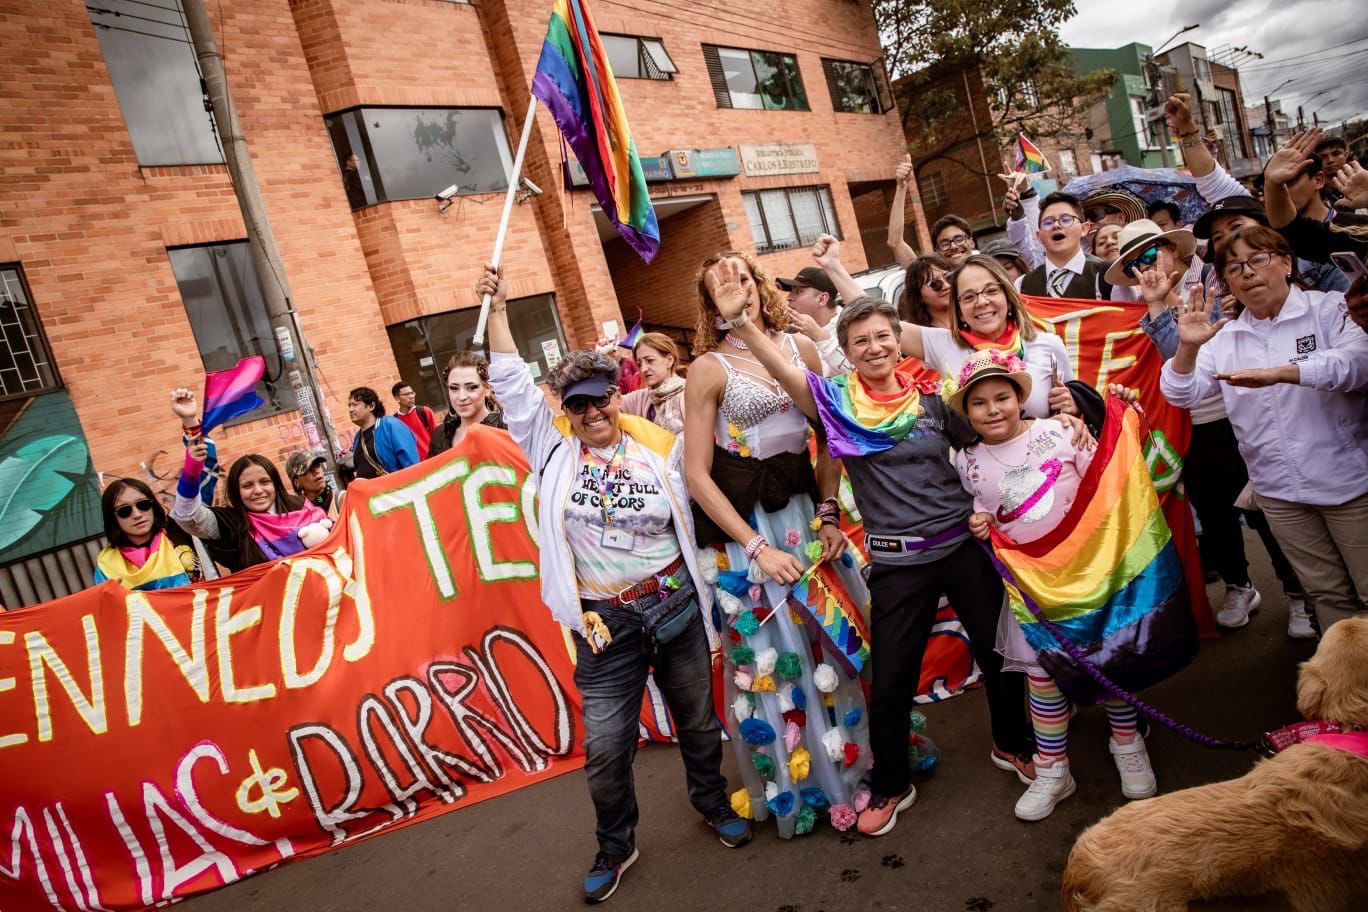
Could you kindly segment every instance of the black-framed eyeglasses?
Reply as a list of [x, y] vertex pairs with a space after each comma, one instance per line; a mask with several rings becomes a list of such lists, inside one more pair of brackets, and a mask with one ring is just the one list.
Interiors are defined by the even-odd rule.
[[942, 251], [948, 251], [957, 248], [961, 248], [969, 246], [973, 239], [967, 235], [959, 235], [957, 236], [943, 239], [937, 243], [937, 248]]
[[1070, 214], [1067, 214], [1056, 217], [1048, 217], [1040, 221], [1040, 228], [1046, 230], [1051, 230], [1057, 226], [1063, 228], [1067, 229], [1080, 220], [1077, 216]]
[[1246, 265], [1253, 270], [1257, 270], [1266, 266], [1271, 262], [1275, 254], [1270, 251], [1261, 251], [1253, 254], [1245, 260], [1228, 262], [1223, 269], [1223, 275], [1228, 279], [1233, 279], [1243, 274]]
[[578, 416], [585, 414], [591, 405], [596, 409], [603, 410], [610, 404], [616, 392], [616, 388], [610, 388], [604, 395], [596, 397], [584, 396], [576, 396], [563, 402], [563, 407], [567, 413]]
[[1157, 261], [1161, 243], [1156, 242], [1143, 250], [1133, 259], [1124, 266], [1123, 271], [1126, 275], [1134, 278], [1139, 270], [1153, 266]]
[[141, 499], [131, 504], [125, 504], [120, 506], [115, 509], [116, 516], [121, 519], [126, 519], [130, 518], [135, 510], [144, 513], [152, 512], [155, 506], [154, 501], [147, 499]]

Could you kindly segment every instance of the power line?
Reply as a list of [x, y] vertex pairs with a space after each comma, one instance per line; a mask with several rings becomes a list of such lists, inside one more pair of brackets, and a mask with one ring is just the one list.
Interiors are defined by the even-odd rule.
[[165, 26], [170, 28], [179, 29], [182, 27], [180, 22], [168, 22], [153, 18], [141, 16], [129, 13], [125, 13], [115, 10], [87, 5], [86, 8], [89, 12], [99, 15], [109, 15], [117, 17], [137, 20]]
[[95, 22], [91, 22], [95, 28], [108, 31], [116, 31], [125, 32], [138, 35], [190, 45], [191, 42], [182, 39], [116, 26]]
[[[1321, 56], [1324, 52], [1341, 48], [1353, 44], [1368, 40], [1368, 34], [1359, 38], [1313, 52], [1309, 54], [1301, 54], [1269, 61], [1265, 61], [1255, 65], [1237, 68], [1241, 70], [1256, 71], [1275, 69], [1307, 62], [1308, 58], [1313, 59], [1328, 59]], [[1354, 53], [1361, 53], [1362, 50], [1334, 56], [1338, 57], [1348, 56]]]

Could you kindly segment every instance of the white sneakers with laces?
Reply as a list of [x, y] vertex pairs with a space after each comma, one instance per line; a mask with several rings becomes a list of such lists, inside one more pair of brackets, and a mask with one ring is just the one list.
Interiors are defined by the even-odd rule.
[[1057, 761], [1051, 766], [1044, 766], [1037, 755], [1035, 765], [1036, 778], [1015, 805], [1015, 816], [1024, 821], [1039, 821], [1049, 816], [1059, 802], [1075, 792], [1076, 784], [1067, 761]]
[[1153, 797], [1157, 792], [1157, 781], [1152, 768], [1144, 741], [1137, 736], [1134, 741], [1122, 744], [1117, 742], [1114, 737], [1109, 737], [1109, 747], [1121, 779], [1123, 797], [1132, 800]]
[[1261, 605], [1261, 595], [1252, 585], [1238, 586], [1227, 584], [1225, 603], [1216, 616], [1216, 622], [1219, 626], [1230, 629], [1241, 628], [1248, 624], [1250, 616]]
[[1310, 600], [1304, 595], [1297, 595], [1287, 594], [1285, 600], [1288, 610], [1288, 620], [1287, 635], [1292, 638], [1299, 639], [1314, 639], [1318, 636], [1312, 620], [1312, 606]]

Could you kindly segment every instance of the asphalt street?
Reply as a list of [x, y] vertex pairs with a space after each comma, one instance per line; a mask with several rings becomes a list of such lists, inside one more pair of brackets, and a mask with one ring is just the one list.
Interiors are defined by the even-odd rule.
[[[669, 746], [651, 746], [638, 756], [635, 776], [642, 817], [637, 839], [641, 856], [605, 908], [766, 912], [845, 912], [874, 909], [930, 912], [1028, 912], [1057, 909], [1060, 878], [1076, 834], [1123, 803], [1117, 775], [1106, 746], [1106, 719], [1100, 708], [1086, 709], [1074, 721], [1069, 752], [1079, 790], [1042, 823], [1016, 821], [1011, 809], [1022, 788], [1013, 776], [990, 766], [986, 709], [981, 691], [926, 709], [930, 734], [942, 751], [939, 769], [919, 782], [919, 798], [888, 837], [869, 840], [820, 825], [812, 834], [785, 842], [763, 823], [750, 846], [730, 851], [719, 844], [688, 805], [678, 753]], [[583, 908], [579, 883], [595, 854], [592, 809], [579, 771], [307, 861], [279, 868], [181, 905], [193, 912], [266, 912], [270, 910], [457, 912], [461, 910], [554, 910]], [[1264, 596], [1263, 608], [1246, 628], [1205, 643], [1193, 666], [1146, 694], [1155, 706], [1216, 737], [1245, 738], [1296, 720], [1294, 685], [1297, 663], [1311, 656], [1315, 644], [1288, 639], [1280, 589], [1257, 537], [1247, 535], [1252, 577]], [[1162, 792], [1242, 775], [1256, 756], [1199, 747], [1166, 730], [1155, 729], [1148, 745]], [[1282, 903], [1241, 901], [1204, 907], [1224, 910], [1283, 909]], [[728, 748], [725, 771], [735, 783], [735, 760]], [[1213, 584], [1208, 593], [1217, 601], [1224, 589]]]

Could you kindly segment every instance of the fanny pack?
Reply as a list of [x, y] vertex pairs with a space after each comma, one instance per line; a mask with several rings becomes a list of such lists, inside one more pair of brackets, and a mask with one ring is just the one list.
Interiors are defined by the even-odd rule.
[[640, 610], [644, 633], [649, 640], [658, 645], [668, 643], [684, 631], [694, 616], [699, 613], [697, 591], [691, 579], [686, 576], [680, 588], [670, 593], [668, 597], [661, 599], [657, 595], [643, 598]]

